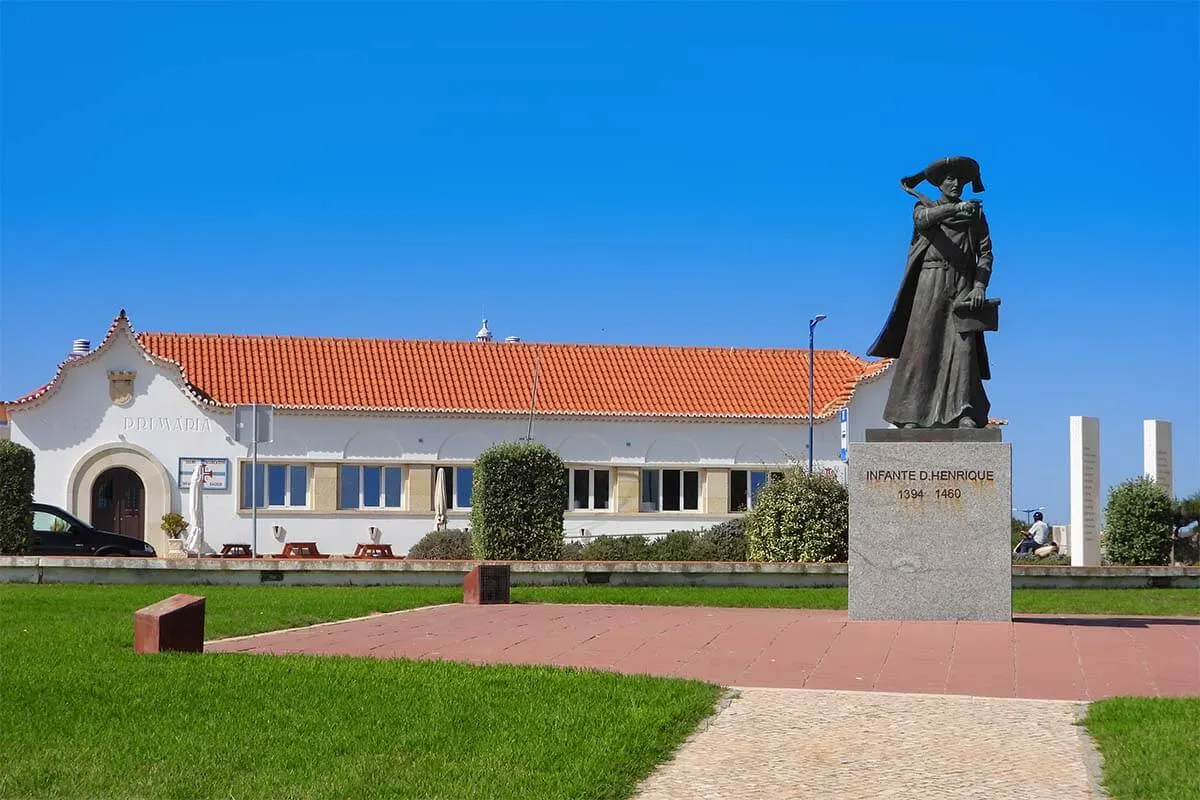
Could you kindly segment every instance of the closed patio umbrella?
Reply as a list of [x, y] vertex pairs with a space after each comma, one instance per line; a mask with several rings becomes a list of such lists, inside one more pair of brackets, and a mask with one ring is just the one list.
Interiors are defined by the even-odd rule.
[[185, 552], [199, 554], [204, 545], [203, 534], [204, 524], [203, 520], [202, 495], [204, 480], [202, 463], [198, 462], [191, 476], [189, 492], [189, 526], [187, 536], [184, 543]]
[[445, 472], [445, 468], [438, 468], [435, 482], [434, 497], [435, 526], [437, 530], [445, 530], [447, 522], [446, 516], [447, 506]]

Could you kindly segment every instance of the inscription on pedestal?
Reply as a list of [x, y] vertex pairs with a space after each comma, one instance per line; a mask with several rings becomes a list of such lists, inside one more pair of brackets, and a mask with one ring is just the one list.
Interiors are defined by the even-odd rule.
[[867, 442], [851, 444], [849, 466], [850, 516], [849, 603], [850, 619], [925, 620], [1011, 620], [1011, 446], [1004, 443]]

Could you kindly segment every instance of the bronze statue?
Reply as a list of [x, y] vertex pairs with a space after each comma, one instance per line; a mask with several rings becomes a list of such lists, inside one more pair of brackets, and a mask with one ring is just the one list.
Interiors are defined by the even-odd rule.
[[[920, 173], [901, 179], [901, 188], [918, 199], [913, 212], [914, 228], [905, 272], [894, 306], [880, 335], [868, 351], [873, 356], [895, 358], [891, 388], [883, 419], [900, 428], [985, 428], [990, 405], [982, 382], [991, 378], [983, 331], [997, 330], [999, 300], [985, 299], [993, 262], [989, 228], [979, 200], [961, 200], [964, 186], [970, 182], [973, 192], [984, 192], [977, 161], [959, 156], [937, 160]], [[942, 197], [934, 202], [915, 190], [924, 179], [941, 189]]]

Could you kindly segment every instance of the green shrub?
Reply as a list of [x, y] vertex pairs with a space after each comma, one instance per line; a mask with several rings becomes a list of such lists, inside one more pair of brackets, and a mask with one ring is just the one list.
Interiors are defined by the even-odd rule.
[[1173, 521], [1174, 533], [1171, 563], [1184, 565], [1200, 563], [1200, 528], [1192, 532], [1190, 536], [1180, 536], [1181, 531], [1200, 522], [1200, 491], [1188, 497], [1176, 499], [1173, 504]]
[[1172, 557], [1172, 563], [1183, 565], [1191, 565], [1200, 564], [1200, 541], [1196, 535], [1188, 537], [1182, 537], [1174, 539], [1174, 549]]
[[650, 542], [646, 556], [647, 560], [668, 561], [687, 561], [694, 560], [695, 546], [697, 537], [695, 533], [690, 531], [676, 531]]
[[748, 557], [755, 561], [790, 562], [846, 562], [848, 554], [848, 491], [833, 475], [807, 473], [793, 469], [780, 480], [770, 482], [761, 489], [753, 509], [748, 516], [747, 535]]
[[31, 545], [30, 539], [33, 527], [33, 503], [35, 460], [32, 450], [9, 440], [0, 440], [0, 553], [17, 554], [27, 552]]
[[179, 538], [183, 533], [187, 531], [189, 524], [181, 515], [175, 512], [166, 513], [162, 518], [160, 527], [169, 538]]
[[1070, 565], [1070, 556], [1060, 553], [1056, 553], [1043, 557], [1039, 557], [1032, 553], [1023, 553], [1021, 554], [1013, 554], [1011, 562], [1015, 565], [1028, 565], [1049, 566]]
[[1021, 542], [1024, 538], [1024, 535], [1030, 526], [1027, 525], [1022, 521], [1016, 518], [1010, 517], [1010, 549], [1015, 549]]
[[1108, 497], [1102, 547], [1109, 563], [1128, 565], [1167, 565], [1170, 554], [1174, 512], [1172, 500], [1162, 488], [1146, 477], [1138, 477], [1121, 483], [1111, 489]]
[[583, 543], [579, 541], [572, 541], [564, 544], [562, 550], [561, 559], [569, 561], [579, 561], [586, 560], [584, 555], [585, 551], [585, 547]]
[[625, 536], [612, 536], [602, 535], [591, 542], [583, 549], [582, 560], [597, 561], [645, 561], [650, 548], [644, 535]]
[[747, 523], [746, 517], [743, 516], [720, 523], [701, 533], [696, 539], [693, 550], [693, 560], [710, 561], [741, 562], [747, 561], [747, 541], [746, 537]]
[[473, 552], [476, 558], [508, 560], [555, 560], [560, 558], [563, 544], [563, 518], [568, 499], [567, 472], [560, 457], [540, 443], [519, 442], [496, 445], [484, 451], [475, 461], [471, 519]]
[[431, 531], [423, 537], [408, 551], [406, 558], [411, 559], [446, 560], [468, 560], [472, 559], [471, 535], [469, 531], [461, 529], [446, 529]]

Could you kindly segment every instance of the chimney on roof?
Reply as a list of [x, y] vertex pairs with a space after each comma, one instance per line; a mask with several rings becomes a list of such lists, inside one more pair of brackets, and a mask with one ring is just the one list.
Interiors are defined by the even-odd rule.
[[482, 323], [482, 325], [475, 337], [476, 340], [482, 342], [489, 342], [493, 341], [493, 336], [487, 324], [487, 319], [485, 318]]
[[68, 360], [76, 359], [87, 355], [90, 351], [90, 342], [86, 339], [75, 339], [73, 343], [72, 349], [68, 355]]

